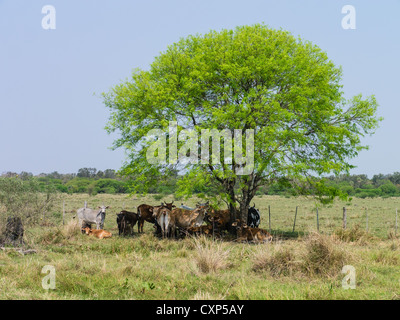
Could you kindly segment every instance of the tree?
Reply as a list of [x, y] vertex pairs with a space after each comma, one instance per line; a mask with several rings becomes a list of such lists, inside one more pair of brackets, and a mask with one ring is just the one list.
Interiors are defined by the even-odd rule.
[[94, 178], [96, 175], [97, 169], [95, 168], [81, 168], [78, 170], [77, 177], [84, 178]]
[[104, 172], [104, 178], [109, 179], [116, 179], [116, 175], [115, 170], [111, 169], [106, 169]]
[[56, 189], [51, 185], [41, 187], [37, 178], [22, 179], [17, 177], [6, 178], [0, 177], [0, 227], [5, 226], [6, 217], [17, 217], [21, 218], [24, 224], [35, 224], [39, 222], [41, 218], [51, 211], [58, 196]]
[[[189, 196], [200, 185], [215, 188], [216, 195], [228, 204], [232, 219], [238, 217], [247, 221], [247, 209], [258, 188], [276, 183], [291, 186], [296, 194], [315, 195], [320, 201], [328, 201], [341, 194], [338, 190], [327, 186], [318, 178], [324, 175], [346, 173], [353, 167], [349, 162], [362, 150], [368, 148], [361, 144], [360, 137], [374, 133], [380, 120], [376, 115], [377, 103], [374, 96], [363, 98], [361, 94], [346, 101], [340, 82], [342, 73], [320, 48], [308, 41], [296, 38], [286, 31], [271, 29], [261, 23], [251, 26], [240, 26], [233, 30], [211, 31], [204, 35], [189, 36], [171, 45], [155, 59], [148, 70], [135, 69], [130, 80], [116, 86], [103, 96], [105, 105], [110, 109], [110, 118], [106, 128], [109, 133], [118, 132], [121, 137], [114, 142], [114, 148], [126, 148], [129, 157], [121, 170], [122, 176], [131, 177], [132, 189], [150, 187], [177, 168], [183, 176], [178, 185], [178, 194]], [[167, 145], [165, 150], [154, 148], [156, 141], [168, 141], [175, 133], [171, 128], [171, 122], [176, 123], [176, 134], [188, 137], [189, 129], [201, 136], [202, 130], [215, 129], [220, 131], [239, 129], [243, 132], [254, 131], [254, 146], [242, 137], [242, 149], [237, 144], [233, 149], [244, 153], [254, 151], [254, 166], [249, 174], [237, 174], [244, 165], [235, 157], [230, 163], [226, 161], [224, 152], [233, 146], [226, 143], [221, 150], [218, 165], [211, 162], [205, 164], [183, 161], [171, 162], [171, 144]], [[184, 155], [201, 148], [200, 141], [189, 149], [183, 138], [178, 140], [178, 149]], [[166, 161], [150, 164], [147, 156], [150, 148], [156, 158], [166, 156]], [[253, 148], [247, 151], [245, 145]]]

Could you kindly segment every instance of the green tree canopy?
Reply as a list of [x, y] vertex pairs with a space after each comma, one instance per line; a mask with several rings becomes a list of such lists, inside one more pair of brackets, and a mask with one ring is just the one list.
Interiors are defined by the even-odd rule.
[[[321, 183], [321, 179], [313, 179], [329, 174], [347, 173], [353, 167], [349, 161], [365, 148], [360, 140], [364, 135], [374, 133], [379, 121], [376, 115], [377, 103], [374, 96], [363, 98], [361, 94], [346, 101], [342, 90], [341, 79], [342, 73], [319, 47], [282, 30], [275, 30], [261, 24], [250, 26], [241, 26], [232, 30], [212, 31], [203, 35], [188, 36], [171, 45], [155, 59], [148, 70], [134, 70], [131, 78], [103, 95], [105, 104], [111, 112], [107, 129], [109, 133], [118, 132], [121, 137], [114, 142], [114, 148], [122, 147], [127, 150], [128, 158], [121, 171], [122, 175], [133, 177], [132, 186], [149, 187], [157, 183], [161, 176], [178, 169], [185, 176], [179, 183], [179, 194], [190, 195], [195, 187], [206, 186], [215, 190], [215, 195], [227, 202], [234, 218], [239, 212], [242, 219], [246, 220], [248, 206], [259, 187], [275, 183], [291, 185], [297, 193], [321, 196], [328, 194], [332, 198], [337, 192]], [[234, 158], [232, 163], [225, 163], [222, 150], [221, 164], [166, 163], [152, 164], [147, 161], [146, 152], [154, 140], [145, 138], [152, 129], [160, 129], [168, 136], [169, 121], [177, 121], [178, 132], [191, 129], [198, 133], [203, 129], [254, 130], [254, 169], [247, 175], [236, 174], [240, 165]]]

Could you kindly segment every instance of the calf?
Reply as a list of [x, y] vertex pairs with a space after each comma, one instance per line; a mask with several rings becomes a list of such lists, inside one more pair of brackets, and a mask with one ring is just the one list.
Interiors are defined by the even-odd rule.
[[133, 234], [133, 228], [137, 222], [140, 217], [138, 213], [126, 211], [127, 210], [122, 210], [121, 212], [116, 214], [117, 216], [117, 223], [119, 231], [119, 235], [123, 234], [125, 235], [129, 233], [129, 234]]
[[188, 234], [195, 236], [203, 235], [212, 235], [213, 233], [213, 229], [212, 225], [201, 225], [203, 226], [195, 227], [190, 227], [186, 230]]
[[91, 229], [88, 227], [84, 228], [83, 227], [83, 231], [88, 235], [92, 235], [98, 238], [99, 239], [107, 238], [111, 238], [112, 236], [113, 235], [109, 232], [105, 230], [100, 229], [100, 230], [95, 229]]
[[232, 223], [232, 227], [236, 227], [238, 236], [237, 241], [259, 242], [268, 242], [272, 241], [272, 235], [269, 234], [266, 230], [258, 228], [253, 228], [248, 226], [241, 221], [242, 220], [237, 219], [236, 221]]

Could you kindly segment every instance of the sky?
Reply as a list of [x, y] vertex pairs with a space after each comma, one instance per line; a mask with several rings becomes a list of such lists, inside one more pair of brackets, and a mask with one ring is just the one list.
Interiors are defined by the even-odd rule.
[[[286, 30], [320, 47], [336, 65], [343, 68], [343, 90], [347, 99], [361, 92], [364, 97], [374, 94], [379, 104], [378, 115], [384, 118], [374, 136], [363, 138], [362, 142], [370, 147], [350, 162], [358, 167], [350, 173], [372, 175], [400, 171], [400, 149], [397, 144], [400, 114], [399, 91], [400, 57], [400, 0], [388, 0], [381, 3], [367, 0], [303, 0], [245, 0], [152, 0], [148, 1], [108, 0], [63, 1], [53, 0], [0, 0], [0, 173], [9, 171], [16, 172], [26, 171], [35, 174], [57, 171], [61, 173], [76, 173], [80, 167], [93, 167], [99, 170], [120, 169], [126, 157], [123, 149], [111, 150], [112, 143], [118, 136], [104, 131], [110, 114], [102, 101], [101, 93], [128, 79], [135, 68], [147, 69], [154, 59], [171, 44], [191, 34], [203, 34], [211, 30], [231, 29], [237, 26], [263, 23], [273, 28]], [[352, 5], [355, 10], [355, 29], [344, 29], [341, 21], [347, 14], [341, 12], [344, 5]], [[46, 4], [55, 7], [55, 29], [43, 29], [42, 21], [46, 14], [41, 11]]]

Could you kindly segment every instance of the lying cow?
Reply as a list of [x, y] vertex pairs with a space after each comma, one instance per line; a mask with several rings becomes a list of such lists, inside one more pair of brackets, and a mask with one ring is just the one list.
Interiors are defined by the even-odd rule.
[[117, 216], [117, 223], [119, 231], [119, 235], [123, 234], [124, 235], [129, 234], [129, 235], [133, 234], [133, 228], [137, 222], [139, 218], [140, 217], [138, 213], [126, 211], [127, 210], [122, 210], [121, 212], [116, 214]]
[[104, 206], [98, 207], [98, 211], [90, 208], [81, 208], [77, 210], [77, 217], [78, 217], [81, 228], [85, 228], [87, 227], [91, 228], [91, 224], [94, 223], [96, 224], [96, 229], [103, 229], [106, 212], [106, 209], [110, 208], [109, 207], [109, 206]]
[[267, 232], [266, 230], [258, 228], [253, 228], [248, 226], [241, 221], [242, 220], [237, 219], [236, 221], [232, 223], [232, 227], [236, 227], [237, 231], [237, 237], [238, 235], [237, 241], [258, 242], [268, 242], [272, 241], [272, 235]]
[[112, 236], [113, 235], [109, 232], [105, 230], [100, 229], [100, 230], [95, 229], [91, 229], [88, 227], [81, 229], [88, 235], [92, 235], [98, 238], [99, 239], [107, 238], [111, 238]]
[[187, 234], [194, 236], [207, 235], [213, 235], [213, 229], [212, 225], [201, 225], [203, 226], [195, 227], [190, 227], [186, 230]]

